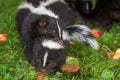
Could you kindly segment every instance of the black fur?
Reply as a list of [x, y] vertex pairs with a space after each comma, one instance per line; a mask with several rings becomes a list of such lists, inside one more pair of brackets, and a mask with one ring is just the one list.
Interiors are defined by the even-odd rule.
[[19, 31], [22, 31], [19, 29], [21, 29], [23, 22], [25, 18], [28, 14], [29, 12], [30, 14], [30, 10], [26, 8], [22, 9], [20, 9], [17, 13], [16, 17], [18, 28]]
[[[87, 43], [92, 47], [94, 48], [98, 48], [97, 42], [95, 41], [91, 35], [89, 28], [85, 28], [79, 27], [82, 25], [72, 25], [74, 22], [74, 14], [73, 12], [67, 5], [60, 1], [57, 1], [53, 3], [45, 7], [45, 8], [49, 10], [50, 9], [53, 13], [58, 15], [59, 17], [60, 18], [56, 18], [49, 15], [44, 14], [40, 14], [32, 13], [31, 9], [29, 9], [29, 7], [22, 8], [18, 10], [16, 18], [21, 40], [22, 46], [22, 47], [24, 50], [26, 56], [30, 63], [35, 66], [36, 69], [44, 71], [49, 71], [54, 69], [55, 70], [59, 70], [61, 65], [63, 65], [65, 62], [66, 57], [68, 49], [69, 44], [69, 40], [72, 38], [82, 42]], [[43, 42], [45, 41], [48, 40], [52, 41], [60, 46], [64, 47], [63, 48], [57, 49], [52, 49], [48, 47], [44, 46], [43, 47]], [[41, 4], [41, 1], [48, 1], [46, 0], [25, 0], [30, 3], [36, 8], [40, 6]], [[48, 52], [47, 63], [46, 61], [46, 66], [43, 66], [43, 62], [44, 58], [46, 52]], [[67, 37], [64, 35], [65, 33], [67, 36]], [[50, 46], [55, 46], [51, 44]], [[60, 27], [60, 31], [59, 29], [58, 27]], [[91, 40], [90, 42], [88, 41]], [[39, 2], [40, 4], [38, 4]], [[94, 44], [95, 42], [95, 46]], [[91, 42], [92, 41], [94, 42]]]

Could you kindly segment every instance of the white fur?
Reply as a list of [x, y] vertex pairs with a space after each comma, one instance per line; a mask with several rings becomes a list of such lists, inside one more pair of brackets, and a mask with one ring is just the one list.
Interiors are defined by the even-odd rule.
[[[49, 0], [45, 2], [41, 2], [40, 6], [39, 6], [35, 8], [31, 3], [25, 2], [21, 4], [18, 8], [18, 10], [22, 9], [27, 8], [32, 12], [30, 13], [34, 13], [40, 15], [47, 15], [53, 17], [57, 19], [59, 18], [59, 16], [55, 14], [49, 9], [46, 8], [46, 6], [50, 5], [50, 4], [55, 2], [56, 1], [60, 1], [58, 0], [53, 1], [55, 0]], [[61, 0], [61, 1], [62, 1], [63, 0]]]
[[44, 7], [40, 6], [41, 7], [38, 7], [33, 10], [32, 9], [32, 13], [34, 13], [40, 15], [47, 15], [53, 17], [57, 19], [59, 18], [59, 16], [55, 14], [50, 10], [49, 10]]
[[89, 29], [88, 26], [82, 25], [73, 25], [74, 28], [74, 26], [79, 28], [80, 29], [81, 29], [86, 32], [87, 31], [91, 31], [90, 27]]
[[55, 50], [64, 48], [65, 47], [61, 45], [54, 41], [50, 40], [43, 40], [42, 42], [42, 46], [47, 48], [50, 49], [55, 49]]
[[61, 33], [61, 29], [57, 20], [57, 26], [59, 34], [60, 39], [62, 37]]
[[27, 8], [31, 11], [35, 9], [35, 8], [31, 3], [25, 2], [21, 4], [18, 8], [18, 10], [22, 9]]
[[99, 49], [99, 46], [96, 40], [94, 39], [89, 39], [88, 37], [88, 42], [89, 42], [91, 47], [95, 49]]
[[41, 1], [41, 5], [39, 5], [45, 7], [50, 5], [58, 1], [61, 2], [65, 3], [64, 0], [49, 0], [45, 1]]
[[86, 10], [89, 10], [89, 5], [90, 4], [86, 3]]
[[68, 32], [63, 30], [62, 32], [63, 34], [62, 35], [62, 39], [65, 40], [70, 40], [70, 36]]
[[[71, 37], [70, 34], [66, 31], [63, 30], [63, 32], [62, 36], [63, 40], [77, 39], [77, 40], [81, 39], [80, 40], [84, 41], [83, 34], [86, 35], [90, 34], [88, 32], [92, 31], [86, 26], [84, 25], [74, 25], [69, 27], [76, 27], [81, 30], [82, 30], [82, 34], [81, 34], [78, 32], [76, 32], [72, 33]], [[69, 28], [68, 26], [67, 28]], [[74, 35], [74, 39], [73, 37]]]
[[47, 50], [44, 56], [43, 63], [43, 67], [47, 66], [46, 65], [47, 60], [48, 56], [48, 53]]
[[[53, 13], [50, 9], [51, 8], [47, 9], [46, 8], [46, 7], [58, 1], [64, 3], [65, 3], [64, 0], [48, 0], [46, 1], [41, 1], [41, 3], [39, 7], [38, 6], [38, 10], [37, 8], [33, 13], [35, 12], [37, 14], [44, 14], [48, 15], [57, 19], [59, 18], [59, 16]], [[42, 7], [43, 7], [43, 8], [42, 9]]]
[[74, 27], [72, 28], [76, 27], [76, 31], [70, 33], [67, 31], [63, 30], [63, 32], [62, 36], [63, 40], [68, 40], [72, 39], [76, 40], [80, 42], [85, 42], [89, 44], [92, 48], [97, 49], [99, 48], [99, 46], [97, 42], [94, 38], [90, 37], [89, 36], [91, 31], [92, 30], [87, 27], [88, 26], [82, 25], [71, 25], [73, 26], [69, 26], [66, 28], [70, 28]]

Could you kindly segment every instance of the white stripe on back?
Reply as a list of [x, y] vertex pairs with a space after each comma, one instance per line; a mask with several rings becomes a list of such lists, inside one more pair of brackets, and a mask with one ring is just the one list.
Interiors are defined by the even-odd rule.
[[50, 10], [49, 10], [46, 8], [42, 6], [41, 6], [39, 7], [38, 7], [33, 10], [32, 9], [32, 13], [34, 13], [40, 15], [47, 15], [53, 17], [57, 19], [59, 18], [59, 16], [55, 14]]
[[59, 35], [60, 39], [62, 37], [61, 34], [61, 30], [57, 19], [57, 24]]
[[64, 3], [66, 2], [63, 0], [48, 0], [46, 1], [41, 1], [40, 7], [41, 6], [42, 6], [46, 7], [58, 1]]
[[[57, 15], [49, 9], [46, 8], [47, 3], [46, 2], [43, 3], [44, 5], [41, 4], [41, 5], [35, 8], [31, 3], [27, 2], [23, 2], [18, 8], [18, 10], [23, 9], [29, 9], [31, 12], [32, 13], [40, 15], [47, 15], [53, 17], [57, 19], [60, 17]], [[46, 3], [46, 5], [44, 4]], [[54, 2], [55, 2], [55, 1], [54, 0]]]
[[35, 9], [35, 8], [32, 4], [27, 2], [23, 2], [19, 7], [18, 5], [18, 10], [22, 9], [26, 9], [27, 8], [31, 11]]
[[48, 53], [47, 50], [44, 56], [43, 63], [43, 67], [47, 66], [46, 65], [47, 60], [48, 56]]

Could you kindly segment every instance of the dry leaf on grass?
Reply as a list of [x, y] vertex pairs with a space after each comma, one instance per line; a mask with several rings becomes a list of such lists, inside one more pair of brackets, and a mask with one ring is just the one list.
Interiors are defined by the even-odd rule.
[[77, 73], [80, 69], [80, 67], [79, 66], [74, 64], [75, 65], [65, 65], [61, 66], [61, 70], [68, 72]]
[[102, 35], [100, 31], [101, 30], [94, 29], [91, 31], [91, 35], [92, 34], [98, 37], [99, 39]]
[[5, 33], [0, 32], [0, 42], [4, 42], [8, 39], [7, 35], [3, 34]]
[[67, 56], [66, 59], [66, 64], [69, 65], [74, 64], [79, 65], [79, 63], [78, 59], [73, 57]]
[[49, 75], [45, 72], [39, 72], [36, 77], [37, 77], [37, 80], [42, 80], [43, 77], [47, 77]]
[[119, 49], [115, 52], [115, 56], [114, 54], [113, 59], [119, 59], [120, 57], [120, 49]]
[[71, 45], [75, 45], [75, 42], [73, 41], [69, 41], [70, 46]]
[[106, 53], [108, 54], [106, 55], [110, 56], [114, 56], [115, 52], [111, 51], [110, 51]]
[[66, 62], [70, 61], [68, 60], [76, 59], [76, 58], [68, 56], [66, 58]]

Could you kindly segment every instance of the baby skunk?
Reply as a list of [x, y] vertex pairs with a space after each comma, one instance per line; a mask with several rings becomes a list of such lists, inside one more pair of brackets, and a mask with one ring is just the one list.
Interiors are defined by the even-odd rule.
[[68, 49], [69, 44], [69, 40], [72, 39], [76, 40], [80, 42], [83, 42], [89, 45], [93, 48], [98, 49], [99, 47], [98, 43], [97, 42], [93, 37], [91, 34], [91, 30], [86, 26], [82, 25], [73, 25], [74, 19], [74, 14], [73, 12], [67, 5], [63, 0], [27, 0], [23, 2], [18, 8], [17, 17], [16, 15], [17, 24], [20, 35], [22, 46], [22, 47], [24, 50], [26, 56], [30, 63], [35, 66], [35, 68], [42, 71], [59, 70], [61, 65], [63, 65], [65, 62], [66, 57]]

